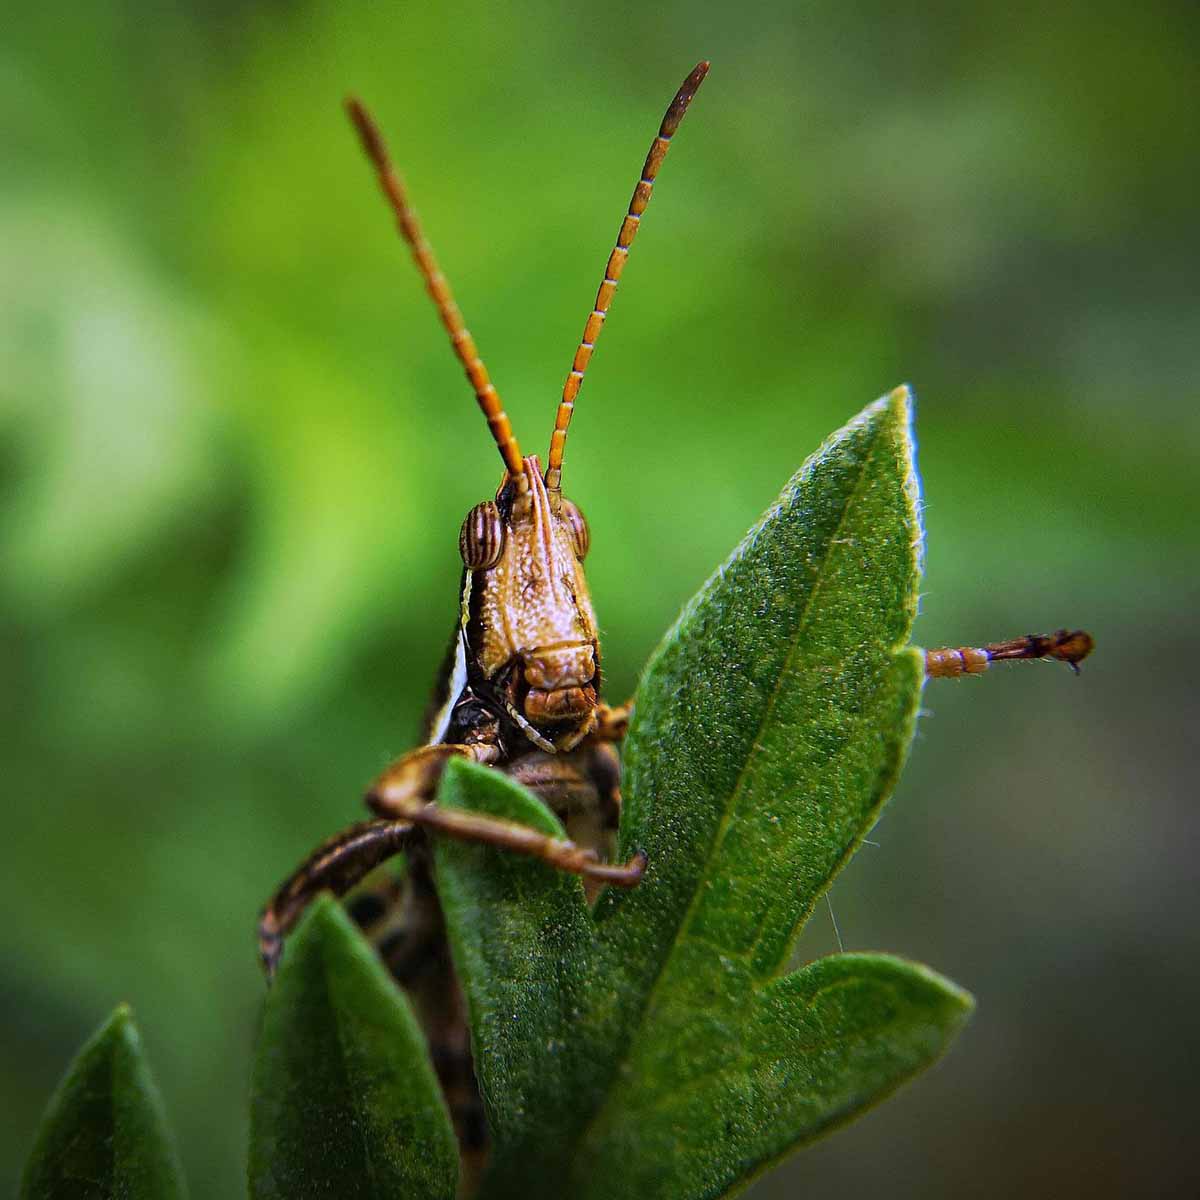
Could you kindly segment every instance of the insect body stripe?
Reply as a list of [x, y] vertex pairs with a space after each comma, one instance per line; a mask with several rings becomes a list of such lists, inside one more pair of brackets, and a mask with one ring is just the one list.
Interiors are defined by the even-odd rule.
[[[465, 638], [461, 630], [456, 639], [454, 662], [448, 685], [445, 701], [431, 723], [428, 740], [432, 745], [444, 742], [454, 709], [466, 686], [468, 677]], [[468, 579], [467, 587], [471, 586]]]

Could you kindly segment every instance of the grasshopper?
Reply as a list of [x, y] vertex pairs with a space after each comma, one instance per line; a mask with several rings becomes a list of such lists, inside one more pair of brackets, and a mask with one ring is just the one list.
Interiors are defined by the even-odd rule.
[[[391, 764], [367, 791], [366, 804], [375, 815], [326, 841], [280, 886], [260, 916], [259, 951], [269, 976], [279, 963], [284, 939], [311, 900], [322, 891], [344, 896], [385, 860], [405, 851], [407, 873], [352, 901], [351, 914], [372, 937], [386, 964], [414, 1002], [458, 1130], [465, 1161], [483, 1154], [487, 1139], [473, 1078], [464, 1003], [453, 970], [432, 874], [430, 834], [496, 845], [582, 876], [590, 898], [605, 884], [629, 888], [641, 882], [647, 859], [640, 851], [625, 863], [608, 863], [621, 810], [619, 745], [627, 729], [631, 704], [612, 707], [600, 700], [601, 660], [596, 621], [583, 568], [591, 537], [583, 512], [563, 494], [561, 482], [566, 437], [581, 384], [670, 143], [709, 68], [701, 61], [677, 90], [652, 141], [564, 386], [544, 468], [536, 455], [523, 456], [510, 422], [370, 115], [357, 99], [347, 100], [348, 113], [479, 403], [505, 467], [496, 496], [471, 508], [460, 529], [459, 548], [463, 566], [458, 618], [426, 723], [424, 744]], [[570, 837], [555, 837], [504, 820], [439, 808], [434, 798], [446, 763], [460, 756], [503, 772], [532, 790], [560, 817]], [[982, 646], [927, 651], [926, 668], [930, 678], [979, 674], [994, 661], [1047, 658], [1076, 666], [1092, 649], [1092, 637], [1081, 631], [1061, 631]]]

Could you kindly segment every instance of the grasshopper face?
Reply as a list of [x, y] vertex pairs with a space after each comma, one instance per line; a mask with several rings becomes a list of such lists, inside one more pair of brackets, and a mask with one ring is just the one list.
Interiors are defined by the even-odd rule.
[[588, 530], [581, 511], [558, 491], [546, 487], [538, 457], [523, 458], [523, 488], [506, 475], [494, 501], [477, 505], [467, 516], [459, 538], [465, 567], [460, 636], [467, 677], [480, 698], [503, 711], [536, 746], [559, 751], [573, 748], [594, 726], [600, 679], [597, 627], [582, 564], [588, 548]]

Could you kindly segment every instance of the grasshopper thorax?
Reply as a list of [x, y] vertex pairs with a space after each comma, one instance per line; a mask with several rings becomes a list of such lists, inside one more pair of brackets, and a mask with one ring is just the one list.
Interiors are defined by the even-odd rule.
[[594, 727], [600, 680], [597, 628], [582, 563], [590, 540], [581, 511], [556, 489], [547, 488], [537, 456], [524, 457], [522, 478], [515, 480], [506, 474], [493, 502], [483, 502], [468, 513], [459, 538], [465, 568], [462, 611], [462, 641], [472, 687], [543, 749], [568, 750]]

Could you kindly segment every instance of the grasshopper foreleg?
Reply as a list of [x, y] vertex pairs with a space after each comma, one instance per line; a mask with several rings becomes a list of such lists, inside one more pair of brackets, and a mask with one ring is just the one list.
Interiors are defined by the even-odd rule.
[[[380, 819], [358, 823], [325, 841], [281, 885], [259, 916], [258, 937], [260, 956], [269, 978], [273, 974], [282, 953], [283, 939], [293, 929], [309, 904], [324, 891], [341, 898], [369, 873], [421, 837], [419, 823], [383, 812]], [[428, 800], [434, 795], [446, 762], [452, 757], [465, 756], [487, 764], [496, 760], [500, 751], [494, 743], [481, 741], [468, 745], [439, 745], [422, 747], [401, 758], [386, 772], [385, 779], [394, 777], [404, 794]]]
[[471, 812], [441, 808], [431, 799], [446, 763], [459, 754], [480, 760], [480, 744], [472, 746], [442, 745], [424, 747], [399, 760], [380, 777], [367, 795], [368, 806], [379, 816], [412, 823], [456, 839], [492, 845], [542, 860], [557, 869], [623, 887], [633, 887], [640, 881], [646, 865], [645, 855], [639, 851], [625, 865], [600, 862], [594, 850], [582, 848], [568, 839], [548, 835], [525, 825]]
[[596, 725], [591, 735], [595, 740], [603, 742], [620, 742], [626, 737], [634, 703], [632, 699], [621, 705], [615, 707], [601, 701], [596, 710]]
[[465, 811], [440, 808], [433, 800], [447, 761], [463, 756], [488, 765], [500, 756], [497, 746], [486, 741], [469, 744], [441, 744], [422, 747], [403, 757], [387, 769], [367, 794], [367, 803], [380, 819], [359, 823], [326, 841], [280, 886], [261, 914], [258, 929], [259, 953], [268, 975], [273, 974], [282, 952], [283, 941], [311, 902], [323, 891], [342, 896], [384, 861], [413, 844], [424, 828], [461, 840], [488, 844], [539, 859], [554, 867], [596, 881], [629, 888], [639, 883], [647, 861], [640, 851], [624, 864], [602, 863], [594, 850], [583, 848], [568, 839], [551, 836], [521, 824]]

